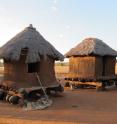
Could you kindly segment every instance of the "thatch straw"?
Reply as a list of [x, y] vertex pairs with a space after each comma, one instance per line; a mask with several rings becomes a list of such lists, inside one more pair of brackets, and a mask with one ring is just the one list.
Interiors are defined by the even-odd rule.
[[92, 55], [107, 56], [107, 55], [110, 56], [117, 56], [117, 51], [116, 51], [111, 48], [101, 40], [96, 38], [87, 38], [85, 39], [79, 44], [75, 47], [70, 50], [70, 51], [65, 54], [66, 57], [77, 56]]
[[31, 63], [40, 61], [40, 56], [50, 56], [56, 60], [63, 60], [64, 58], [64, 56], [53, 47], [49, 42], [45, 40], [41, 34], [37, 31], [36, 30], [36, 29], [32, 27], [32, 25], [28, 26], [30, 27], [27, 27], [21, 32], [14, 37], [3, 46], [0, 49], [0, 58], [6, 59], [8, 60], [15, 61], [13, 60], [18, 61], [20, 58], [21, 50], [25, 48], [29, 49], [28, 50], [26, 61], [27, 63]]

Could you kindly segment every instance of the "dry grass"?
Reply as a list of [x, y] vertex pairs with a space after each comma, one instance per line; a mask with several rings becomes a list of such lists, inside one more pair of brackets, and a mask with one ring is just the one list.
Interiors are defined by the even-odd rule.
[[57, 65], [56, 67], [55, 65], [55, 71], [57, 79], [58, 78], [62, 78], [66, 77], [67, 73], [68, 75], [69, 70], [69, 66], [68, 65], [64, 66]]
[[4, 67], [0, 67], [0, 74], [3, 74]]
[[69, 71], [69, 66], [63, 66], [57, 65], [59, 66], [55, 66], [55, 72], [58, 73], [68, 73]]

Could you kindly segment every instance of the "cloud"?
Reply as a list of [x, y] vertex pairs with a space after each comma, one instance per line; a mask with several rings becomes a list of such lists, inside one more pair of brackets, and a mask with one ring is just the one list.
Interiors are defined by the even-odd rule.
[[56, 12], [57, 10], [58, 12], [58, 8], [56, 6], [52, 6], [51, 9]]
[[58, 0], [52, 0], [52, 5], [51, 9], [55, 12], [57, 12], [59, 10], [58, 5]]
[[70, 29], [72, 27], [70, 25], [66, 25], [66, 29]]
[[63, 38], [63, 34], [59, 34], [59, 38]]
[[53, 0], [53, 3], [56, 4], [58, 3], [58, 0]]

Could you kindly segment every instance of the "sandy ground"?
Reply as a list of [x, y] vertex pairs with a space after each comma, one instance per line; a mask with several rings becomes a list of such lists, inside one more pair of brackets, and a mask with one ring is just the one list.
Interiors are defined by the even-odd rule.
[[0, 124], [10, 124], [12, 121], [12, 124], [23, 124], [24, 122], [28, 124], [36, 124], [40, 122], [40, 123], [45, 124], [54, 124], [63, 123], [65, 124], [70, 123], [74, 123], [98, 124], [117, 124], [117, 98], [116, 100], [117, 94], [117, 88], [111, 88], [107, 91], [103, 92], [96, 92], [95, 89], [79, 89], [74, 91], [66, 90], [63, 95], [63, 97], [60, 97], [52, 98], [53, 100], [53, 105], [50, 107], [44, 110], [32, 111], [26, 111], [21, 108], [20, 108], [17, 106], [11, 105], [7, 103], [0, 102]]

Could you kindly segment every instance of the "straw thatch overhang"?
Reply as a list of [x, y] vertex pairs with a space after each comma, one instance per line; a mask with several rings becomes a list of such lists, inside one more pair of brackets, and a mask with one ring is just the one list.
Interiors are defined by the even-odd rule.
[[23, 53], [27, 53], [26, 59], [26, 63], [30, 63], [39, 62], [41, 58], [41, 56], [45, 56], [46, 59], [46, 56], [49, 56], [56, 60], [60, 60], [60, 61], [64, 60], [64, 56], [58, 51], [45, 39], [43, 37], [31, 24], [30, 26], [25, 28], [22, 32], [19, 33], [9, 41], [3, 46], [0, 49], [0, 58], [2, 58], [6, 60], [14, 61], [18, 61], [20, 59], [21, 51], [23, 55]]
[[96, 38], [87, 38], [85, 39], [75, 47], [70, 50], [70, 51], [65, 54], [65, 56], [69, 58], [69, 57], [74, 56], [86, 56], [90, 55], [105, 56], [117, 56], [117, 51], [114, 50], [106, 44], [101, 40]]

